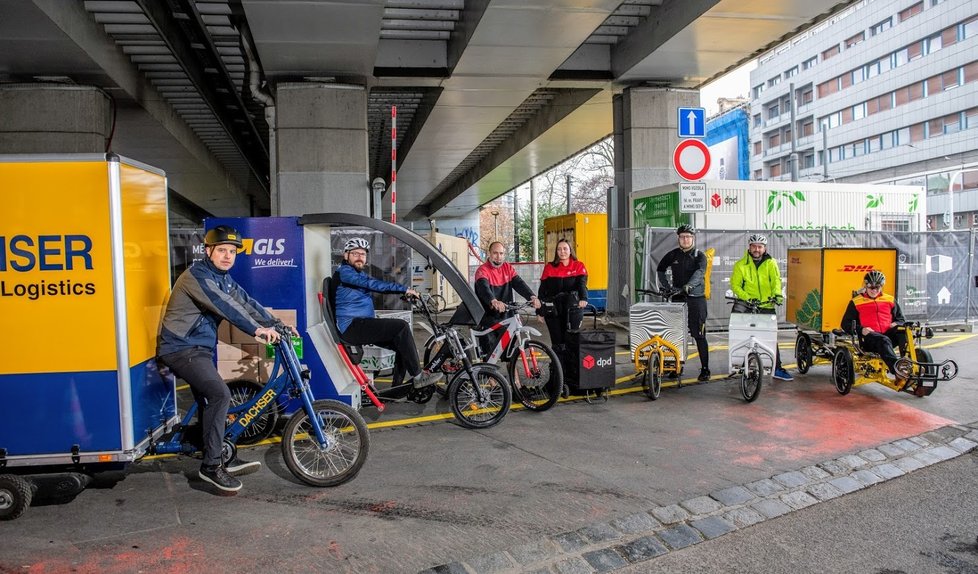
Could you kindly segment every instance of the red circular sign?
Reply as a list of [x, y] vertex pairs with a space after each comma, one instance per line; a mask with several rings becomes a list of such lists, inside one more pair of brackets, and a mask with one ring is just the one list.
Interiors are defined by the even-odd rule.
[[679, 142], [673, 153], [673, 162], [675, 170], [684, 180], [699, 180], [709, 171], [711, 160], [709, 149], [700, 139], [684, 139]]

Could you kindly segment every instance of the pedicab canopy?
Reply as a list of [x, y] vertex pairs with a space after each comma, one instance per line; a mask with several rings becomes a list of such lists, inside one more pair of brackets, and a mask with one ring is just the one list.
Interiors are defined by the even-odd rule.
[[449, 283], [459, 296], [462, 302], [451, 319], [452, 324], [479, 324], [484, 314], [484, 310], [474, 291], [452, 262], [432, 244], [412, 231], [385, 221], [360, 215], [344, 213], [323, 213], [303, 215], [298, 222], [301, 226], [319, 225], [340, 226], [356, 226], [372, 229], [395, 238], [404, 243], [423, 256]]
[[897, 249], [833, 248], [792, 248], [788, 250], [786, 320], [793, 323], [800, 329], [826, 333], [841, 327], [841, 320], [847, 305], [856, 291], [862, 288], [864, 275], [871, 270], [881, 270], [886, 278], [885, 293], [897, 294]]

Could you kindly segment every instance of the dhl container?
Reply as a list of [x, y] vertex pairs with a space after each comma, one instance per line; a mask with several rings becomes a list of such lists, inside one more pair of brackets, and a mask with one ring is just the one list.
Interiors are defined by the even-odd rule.
[[864, 275], [871, 270], [880, 270], [886, 277], [885, 292], [892, 294], [897, 292], [897, 249], [831, 248], [794, 248], [788, 250], [786, 320], [793, 323], [801, 329], [826, 333], [841, 327], [841, 320], [847, 306], [857, 290], [862, 288]]

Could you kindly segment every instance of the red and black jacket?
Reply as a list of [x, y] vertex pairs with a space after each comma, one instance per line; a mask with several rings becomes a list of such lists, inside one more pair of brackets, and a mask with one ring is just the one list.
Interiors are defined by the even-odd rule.
[[587, 283], [587, 271], [585, 266], [581, 261], [571, 259], [567, 265], [548, 263], [544, 265], [544, 269], [540, 281], [539, 296], [541, 300], [552, 302], [562, 294], [575, 294], [579, 302], [588, 300]]
[[475, 274], [475, 292], [487, 313], [480, 324], [488, 325], [505, 318], [505, 314], [501, 314], [492, 309], [490, 302], [494, 299], [506, 303], [512, 303], [514, 290], [528, 300], [534, 296], [533, 291], [517, 273], [514, 267], [506, 261], [498, 267], [487, 261], [478, 268]]

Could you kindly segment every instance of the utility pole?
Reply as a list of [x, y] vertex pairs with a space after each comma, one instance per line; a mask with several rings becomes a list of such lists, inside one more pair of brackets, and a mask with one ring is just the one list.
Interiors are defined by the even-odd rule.
[[571, 188], [572, 176], [568, 174], [564, 177], [566, 177], [566, 213], [572, 213], [571, 208]]
[[530, 205], [531, 231], [530, 235], [531, 239], [531, 246], [532, 257], [531, 261], [539, 261], [538, 234], [538, 215], [536, 199], [536, 194], [534, 181], [531, 177], [530, 182]]
[[513, 216], [514, 238], [514, 261], [519, 262], [520, 259], [519, 240], [518, 211], [518, 188], [513, 188]]

